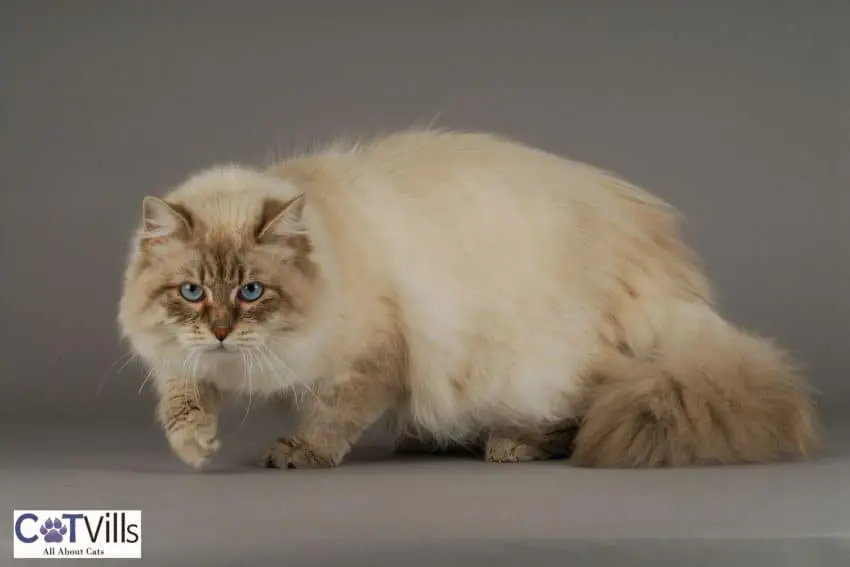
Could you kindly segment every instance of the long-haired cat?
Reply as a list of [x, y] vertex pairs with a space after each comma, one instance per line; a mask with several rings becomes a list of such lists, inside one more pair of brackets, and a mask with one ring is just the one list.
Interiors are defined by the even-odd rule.
[[[147, 196], [129, 260], [119, 318], [125, 337], [152, 371], [160, 398], [157, 412], [173, 451], [185, 462], [199, 468], [218, 450], [217, 413], [222, 393], [248, 389], [255, 395], [292, 392], [299, 397], [296, 435], [274, 441], [263, 460], [271, 468], [338, 465], [365, 430], [385, 414], [399, 423], [399, 439], [420, 439], [425, 447], [479, 442], [486, 459], [500, 462], [551, 458], [571, 453], [574, 464], [601, 467], [646, 467], [769, 461], [810, 455], [817, 444], [816, 420], [808, 388], [792, 360], [772, 343], [734, 326], [719, 315], [696, 257], [679, 238], [676, 214], [666, 203], [613, 174], [487, 133], [408, 131], [287, 159], [264, 170], [232, 165], [204, 170], [163, 197]], [[574, 441], [558, 435], [577, 418], [582, 424]]]

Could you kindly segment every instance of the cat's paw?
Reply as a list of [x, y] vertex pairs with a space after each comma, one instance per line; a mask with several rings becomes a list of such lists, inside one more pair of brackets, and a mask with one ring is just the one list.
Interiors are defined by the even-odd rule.
[[342, 456], [329, 455], [307, 444], [296, 438], [277, 438], [266, 452], [262, 461], [262, 465], [267, 468], [328, 468], [337, 466], [341, 462]]
[[491, 437], [486, 441], [485, 452], [485, 460], [489, 462], [497, 462], [501, 463], [512, 462], [519, 462], [540, 460], [549, 458], [548, 454], [536, 446], [520, 441], [508, 438], [498, 437]]
[[174, 453], [185, 463], [196, 469], [203, 468], [220, 449], [220, 441], [216, 438], [217, 430], [217, 423], [214, 417], [204, 414], [196, 414], [191, 420], [178, 424], [165, 434]]

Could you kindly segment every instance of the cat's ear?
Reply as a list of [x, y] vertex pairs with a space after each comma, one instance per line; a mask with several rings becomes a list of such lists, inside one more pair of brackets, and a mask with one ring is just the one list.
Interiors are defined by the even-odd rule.
[[268, 198], [264, 203], [260, 221], [256, 233], [257, 242], [267, 242], [279, 239], [285, 239], [293, 237], [306, 236], [307, 231], [303, 221], [303, 212], [306, 201], [304, 193], [286, 202]]
[[185, 213], [159, 197], [151, 196], [146, 196], [142, 202], [143, 229], [141, 237], [145, 239], [157, 239], [174, 236], [182, 236], [188, 234], [191, 224]]

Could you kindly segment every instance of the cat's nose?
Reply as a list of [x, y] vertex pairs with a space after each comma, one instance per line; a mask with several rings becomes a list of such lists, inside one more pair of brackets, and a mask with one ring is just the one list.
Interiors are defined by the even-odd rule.
[[219, 341], [223, 341], [230, 333], [230, 328], [225, 326], [213, 326], [213, 332], [216, 337]]

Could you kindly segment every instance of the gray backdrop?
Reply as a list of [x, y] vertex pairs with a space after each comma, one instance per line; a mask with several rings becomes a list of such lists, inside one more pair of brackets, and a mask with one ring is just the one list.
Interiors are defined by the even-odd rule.
[[660, 471], [587, 471], [559, 462], [495, 465], [473, 460], [360, 455], [328, 471], [263, 471], [254, 466], [262, 448], [281, 431], [271, 412], [252, 412], [243, 429], [238, 406], [222, 430], [223, 448], [209, 472], [195, 473], [176, 460], [154, 424], [151, 392], [137, 393], [143, 373], [133, 364], [117, 372], [121, 355], [116, 316], [125, 251], [144, 194], [162, 192], [199, 168], [231, 159], [261, 164], [277, 153], [309, 147], [339, 134], [370, 134], [432, 121], [442, 126], [496, 131], [616, 171], [667, 199], [686, 214], [685, 237], [704, 259], [725, 311], [734, 321], [775, 337], [805, 362], [828, 410], [838, 418], [850, 408], [850, 287], [850, 168], [850, 4], [845, 0], [578, 1], [460, 0], [413, 1], [1, 0], [0, 7], [0, 312], [4, 325], [0, 353], [0, 506], [0, 564], [7, 565], [12, 552], [11, 509], [142, 509], [144, 565], [441, 565], [555, 565], [846, 566], [850, 555], [850, 429], [832, 426], [826, 453], [811, 463]]
[[685, 236], [703, 257], [725, 311], [736, 321], [773, 336], [800, 355], [831, 408], [850, 399], [850, 338], [848, 190], [850, 10], [840, 2], [616, 2], [394, 1], [327, 2], [105, 1], [72, 2], [19, 0], [0, 2], [0, 186], [2, 190], [0, 297], [5, 328], [0, 346], [0, 414], [5, 418], [150, 423], [151, 397], [138, 394], [140, 368], [109, 369], [122, 353], [115, 317], [127, 240], [145, 194], [161, 192], [195, 170], [222, 161], [265, 162], [276, 153], [306, 148], [339, 134], [369, 134], [436, 120], [442, 126], [491, 130], [612, 169], [668, 199], [686, 215]]

